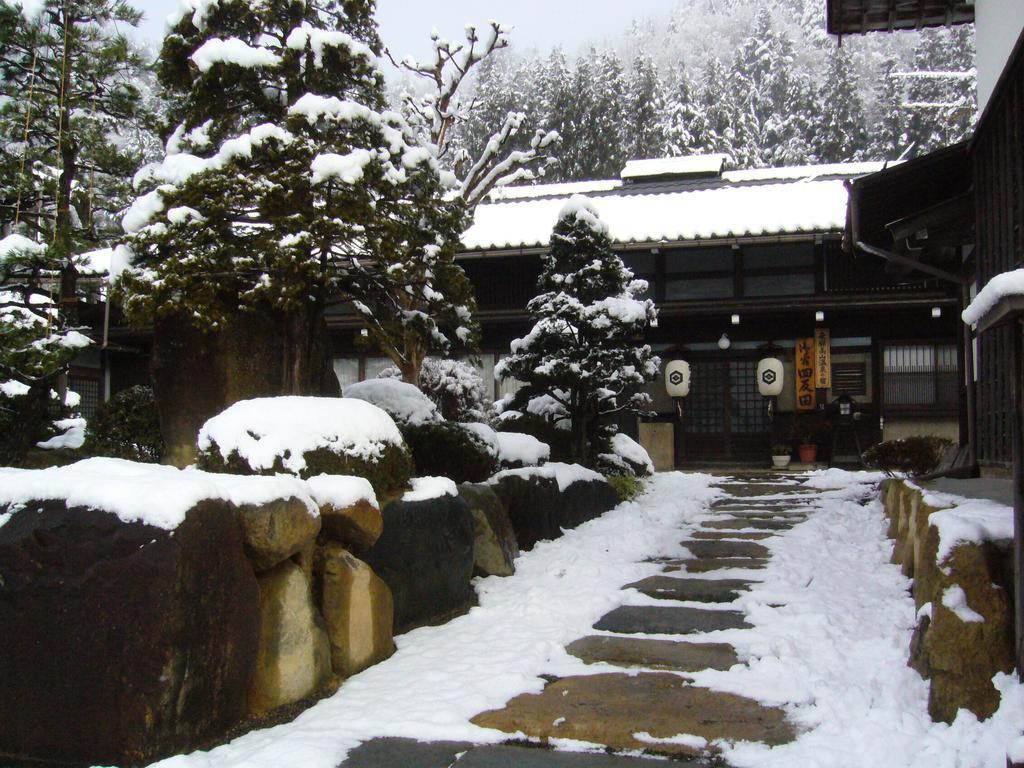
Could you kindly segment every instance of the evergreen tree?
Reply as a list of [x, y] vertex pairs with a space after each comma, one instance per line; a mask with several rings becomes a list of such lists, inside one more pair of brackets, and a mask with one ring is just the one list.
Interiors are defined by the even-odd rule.
[[658, 158], [667, 154], [667, 132], [664, 88], [652, 59], [640, 53], [634, 60], [629, 79], [624, 114], [624, 139], [626, 159]]
[[437, 291], [438, 276], [455, 270], [452, 254], [464, 221], [462, 203], [448, 199], [433, 149], [423, 146], [399, 115], [385, 111], [383, 77], [375, 62], [380, 46], [372, 16], [373, 0], [314, 0], [299, 4], [287, 0], [198, 2], [175, 19], [160, 56], [160, 83], [181, 99], [177, 125], [167, 143], [165, 159], [141, 173], [144, 192], [124, 220], [132, 262], [119, 279], [127, 314], [135, 321], [170, 318], [211, 333], [231, 333], [249, 317], [276, 323], [281, 359], [278, 368], [255, 371], [253, 389], [270, 394], [320, 392], [330, 381], [323, 310], [333, 296], [347, 297], [404, 373], [417, 370], [426, 350], [468, 340], [469, 297]]
[[577, 127], [573, 119], [578, 107], [577, 95], [573, 89], [573, 74], [561, 49], [555, 48], [545, 61], [539, 75], [534, 82], [534, 97], [538, 103], [539, 123], [558, 133], [560, 137], [559, 145], [552, 151], [558, 161], [547, 169], [547, 179], [554, 181], [561, 181], [570, 178], [567, 174], [566, 154], [568, 145], [576, 140]]
[[126, 124], [143, 131], [151, 131], [153, 122], [142, 107], [137, 82], [143, 70], [143, 59], [117, 25], [136, 26], [142, 15], [122, 0], [45, 0], [37, 4], [23, 4], [0, 0], [0, 224], [4, 231], [19, 231], [49, 246], [33, 263], [59, 274], [61, 306], [71, 324], [76, 322], [77, 273], [75, 255], [95, 248], [116, 234], [117, 217], [127, 203], [127, 181], [143, 161], [143, 153], [124, 140]]
[[914, 144], [913, 155], [920, 155], [965, 139], [972, 131], [977, 108], [974, 66], [974, 47], [972, 30], [966, 26], [947, 29], [924, 30], [921, 34], [914, 53], [913, 70], [902, 75], [907, 80], [908, 140]]
[[585, 124], [581, 126], [589, 152], [590, 163], [584, 169], [583, 179], [609, 179], [618, 177], [627, 159], [627, 149], [625, 140], [627, 83], [622, 63], [613, 52], [598, 53], [593, 71], [595, 78], [592, 92], [591, 111]]
[[683, 156], [691, 154], [699, 154], [701, 150], [695, 132], [699, 130], [701, 114], [695, 99], [693, 85], [690, 80], [684, 64], [680, 61], [672, 71], [671, 79], [668, 85], [664, 120], [665, 124], [666, 154], [670, 156]]
[[706, 154], [715, 153], [727, 154], [739, 166], [736, 130], [737, 108], [733, 99], [733, 91], [731, 87], [731, 79], [720, 61], [715, 58], [710, 58], [705, 65], [696, 101], [696, 110], [693, 126], [693, 145], [698, 151]]
[[820, 162], [831, 163], [861, 159], [867, 147], [864, 112], [849, 54], [841, 49], [836, 49], [829, 58], [825, 79], [818, 93], [818, 120], [815, 126], [813, 142], [814, 152]]
[[883, 62], [881, 79], [876, 96], [878, 115], [871, 133], [869, 151], [871, 158], [877, 160], [894, 160], [899, 158], [907, 147], [906, 118], [903, 106], [903, 89], [899, 79], [896, 75], [898, 64], [894, 57], [890, 56]]
[[598, 454], [606, 451], [606, 440], [611, 436], [600, 420], [624, 412], [641, 413], [649, 404], [649, 396], [640, 389], [655, 378], [660, 362], [649, 346], [637, 342], [657, 315], [652, 301], [635, 298], [646, 290], [646, 282], [634, 278], [612, 249], [608, 231], [592, 204], [585, 197], [573, 196], [560, 213], [551, 238], [551, 252], [545, 258], [538, 286], [541, 293], [530, 301], [527, 308], [534, 322], [531, 332], [511, 344], [511, 354], [500, 362], [495, 371], [500, 378], [514, 378], [525, 383], [508, 405], [512, 409], [536, 412], [538, 403], [551, 404], [570, 421], [572, 460], [593, 465]]

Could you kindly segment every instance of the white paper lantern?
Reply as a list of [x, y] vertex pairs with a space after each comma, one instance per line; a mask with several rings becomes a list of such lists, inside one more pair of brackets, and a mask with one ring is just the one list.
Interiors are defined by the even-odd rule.
[[685, 397], [689, 394], [690, 378], [690, 366], [688, 362], [684, 360], [673, 360], [666, 365], [665, 374], [665, 382], [666, 390], [669, 396], [675, 398]]
[[760, 394], [767, 397], [774, 397], [782, 394], [784, 383], [784, 370], [782, 362], [775, 358], [766, 358], [759, 361], [756, 371], [758, 389]]

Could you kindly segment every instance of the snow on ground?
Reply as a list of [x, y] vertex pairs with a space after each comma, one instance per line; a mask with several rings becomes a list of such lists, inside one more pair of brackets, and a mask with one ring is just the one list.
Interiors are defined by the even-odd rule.
[[649, 557], [679, 555], [679, 530], [700, 515], [701, 505], [721, 493], [709, 488], [710, 476], [673, 474], [656, 476], [648, 493], [568, 532], [558, 541], [542, 542], [516, 559], [516, 575], [476, 580], [480, 606], [442, 626], [421, 628], [396, 638], [398, 649], [393, 657], [347, 680], [336, 694], [312, 707], [291, 723], [248, 734], [209, 752], [169, 758], [157, 764], [163, 768], [279, 768], [283, 765], [300, 765], [304, 768], [335, 768], [353, 746], [373, 736], [406, 736], [424, 740], [453, 739], [493, 742], [506, 738], [505, 734], [471, 725], [468, 720], [479, 712], [500, 707], [518, 693], [543, 690], [541, 674], [589, 674], [596, 671], [564, 652], [564, 645], [590, 632], [592, 624], [627, 597], [620, 586], [659, 571], [657, 564], [637, 562]]
[[[996, 685], [1003, 693], [1003, 707], [989, 720], [982, 723], [964, 710], [951, 725], [931, 722], [927, 713], [928, 683], [906, 665], [916, 616], [908, 579], [889, 561], [893, 545], [886, 535], [887, 521], [874, 489], [878, 475], [831, 470], [813, 475], [808, 485], [831, 488], [814, 497], [811, 517], [784, 535], [762, 541], [774, 552], [767, 569], [757, 572], [758, 583], [734, 603], [747, 611], [755, 630], [718, 632], [693, 637], [733, 643], [746, 664], [725, 672], [705, 671], [692, 676], [699, 684], [785, 706], [794, 724], [804, 731], [794, 743], [770, 749], [760, 745], [736, 745], [725, 750], [726, 759], [738, 768], [1003, 768], [1005, 750], [1018, 735], [1024, 718], [1024, 688], [1003, 674], [996, 677]], [[865, 506], [859, 500], [874, 492], [877, 498]]]
[[[783, 706], [802, 734], [793, 743], [773, 748], [750, 744], [721, 744], [730, 766], [751, 768], [1003, 768], [1005, 751], [1017, 740], [1024, 717], [1024, 687], [1005, 674], [994, 679], [1004, 698], [1000, 710], [985, 723], [963, 711], [951, 725], [931, 722], [927, 714], [927, 683], [906, 665], [915, 616], [908, 581], [889, 560], [892, 550], [880, 501], [862, 502], [876, 492], [877, 475], [832, 471], [812, 474], [808, 484], [821, 492], [805, 500], [814, 508], [809, 520], [764, 542], [774, 553], [765, 571], [720, 570], [703, 578], [749, 578], [755, 585], [732, 606], [745, 609], [755, 629], [715, 632], [686, 638], [733, 643], [743, 663], [727, 671], [706, 671], [687, 676], [699, 684]], [[623, 603], [671, 605], [619, 587], [660, 571], [660, 565], [638, 562], [653, 556], [685, 556], [679, 541], [701, 521], [713, 516], [704, 506], [722, 491], [711, 489], [708, 475], [656, 474], [646, 494], [516, 559], [517, 575], [476, 580], [481, 605], [445, 625], [418, 629], [398, 638], [394, 657], [352, 678], [336, 693], [285, 725], [248, 734], [209, 752], [173, 757], [159, 763], [160, 768], [277, 768], [281, 765], [334, 768], [357, 743], [376, 736], [403, 736], [427, 740], [454, 739], [493, 743], [506, 735], [469, 724], [476, 713], [500, 707], [516, 694], [543, 690], [541, 675], [597, 674], [618, 669], [600, 664], [588, 666], [564, 652], [564, 645], [588, 633], [599, 616]], [[683, 734], [667, 739], [648, 738], [651, 743], [685, 743], [694, 737]], [[558, 748], [580, 750], [587, 745], [559, 742]]]

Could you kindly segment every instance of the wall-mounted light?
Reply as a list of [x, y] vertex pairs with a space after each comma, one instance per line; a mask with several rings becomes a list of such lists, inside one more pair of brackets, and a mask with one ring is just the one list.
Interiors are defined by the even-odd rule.
[[815, 322], [823, 322], [825, 319], [825, 313], [819, 310], [815, 312]]
[[731, 317], [731, 324], [734, 325], [739, 325], [740, 323], [740, 315], [738, 314], [732, 314]]
[[940, 306], [936, 306], [931, 308], [931, 314], [932, 318], [940, 318], [942, 315], [942, 310]]
[[718, 345], [721, 350], [726, 350], [730, 348], [731, 342], [729, 338], [724, 332], [718, 341]]

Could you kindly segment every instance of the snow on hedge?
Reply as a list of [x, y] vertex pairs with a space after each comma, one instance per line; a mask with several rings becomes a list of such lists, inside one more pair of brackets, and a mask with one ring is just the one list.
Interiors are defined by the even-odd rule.
[[408, 502], [424, 501], [449, 495], [458, 496], [458, 490], [455, 482], [448, 478], [435, 476], [426, 476], [410, 479], [411, 490], [404, 493], [402, 500]]
[[480, 439], [486, 446], [490, 454], [495, 457], [500, 456], [500, 446], [497, 432], [488, 425], [480, 422], [461, 422], [460, 426]]
[[569, 486], [576, 482], [605, 481], [604, 476], [595, 471], [577, 464], [569, 464], [557, 462], [549, 462], [542, 466], [503, 470], [492, 477], [488, 482], [493, 484], [505, 477], [519, 477], [527, 479], [534, 477], [553, 479], [557, 482], [560, 491], [564, 492]]
[[37, 443], [38, 448], [48, 450], [65, 448], [74, 450], [82, 447], [85, 441], [86, 429], [86, 420], [82, 418], [69, 418], [55, 421], [54, 426], [62, 432], [46, 440]]
[[45, 253], [46, 247], [42, 244], [32, 240], [20, 234], [14, 233], [0, 239], [0, 263], [3, 263], [13, 256], [38, 256]]
[[287, 396], [246, 400], [236, 403], [204, 424], [198, 435], [199, 451], [217, 450], [226, 461], [234, 451], [256, 471], [273, 469], [278, 458], [287, 470], [298, 473], [307, 466], [303, 454], [319, 449], [364, 460], [380, 458], [386, 445], [404, 445], [402, 437], [392, 418], [385, 411], [371, 403], [356, 399]]
[[413, 425], [441, 422], [442, 418], [435, 404], [414, 385], [395, 379], [371, 379], [365, 381], [349, 385], [343, 391], [343, 398], [368, 402], [383, 410], [398, 422]]
[[39, 470], [0, 469], [0, 508], [6, 506], [14, 513], [30, 501], [64, 500], [69, 508], [79, 506], [109, 511], [126, 523], [138, 522], [171, 531], [184, 521], [187, 511], [203, 500], [221, 499], [237, 505], [255, 505], [291, 497], [302, 500], [313, 517], [320, 513], [305, 481], [286, 476], [266, 477], [207, 473], [194, 468], [178, 469], [170, 466], [133, 462], [119, 459], [97, 457], [83, 460], [70, 465]]
[[503, 464], [513, 464], [518, 463], [526, 467], [540, 465], [549, 459], [551, 450], [549, 445], [528, 434], [512, 432], [496, 432], [495, 437], [497, 444], [499, 462]]
[[1024, 269], [1018, 269], [996, 275], [990, 279], [969, 305], [962, 313], [962, 320], [969, 325], [974, 325], [993, 309], [1000, 300], [1014, 296], [1024, 296]]

